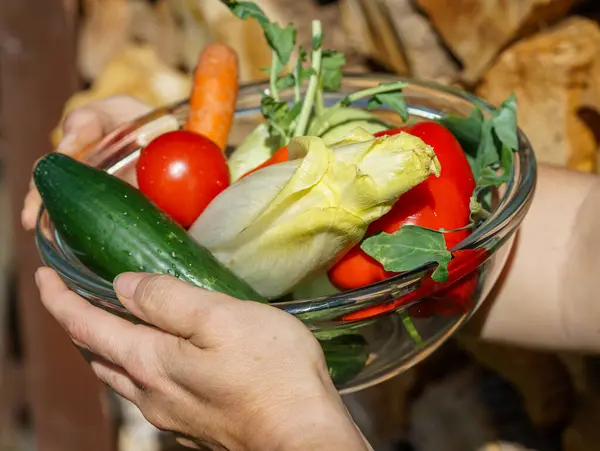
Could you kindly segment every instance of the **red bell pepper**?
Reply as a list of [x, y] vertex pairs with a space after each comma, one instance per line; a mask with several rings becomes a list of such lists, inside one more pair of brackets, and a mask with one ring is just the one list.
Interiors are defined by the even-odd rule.
[[364, 320], [383, 315], [418, 300], [423, 300], [419, 303], [409, 307], [408, 312], [412, 317], [427, 317], [437, 314], [444, 316], [453, 316], [467, 313], [471, 307], [479, 279], [478, 267], [487, 259], [489, 254], [485, 249], [468, 250], [455, 251], [452, 261], [448, 264], [449, 277], [446, 282], [438, 283], [429, 278], [424, 279], [421, 284], [416, 290], [389, 303], [381, 305], [375, 305], [362, 310], [350, 313], [341, 318], [345, 321], [351, 321]]
[[[407, 132], [420, 137], [433, 148], [441, 165], [441, 173], [439, 177], [432, 175], [425, 181], [404, 194], [388, 213], [370, 225], [367, 231], [367, 237], [379, 232], [394, 233], [404, 225], [415, 225], [437, 230], [441, 229], [450, 230], [461, 229], [470, 223], [469, 201], [475, 187], [473, 176], [464, 152], [453, 134], [437, 122], [423, 122], [408, 128]], [[369, 256], [358, 245], [330, 269], [329, 278], [333, 285], [342, 290], [354, 289], [386, 279], [394, 274], [383, 270], [381, 264]], [[469, 229], [445, 234], [446, 245], [449, 250], [469, 235]], [[399, 130], [389, 130], [382, 134], [396, 134]]]

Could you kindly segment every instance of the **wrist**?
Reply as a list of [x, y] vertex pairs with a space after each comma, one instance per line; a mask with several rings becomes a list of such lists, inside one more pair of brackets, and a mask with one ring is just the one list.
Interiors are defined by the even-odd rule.
[[336, 451], [342, 449], [346, 451], [365, 451], [369, 450], [362, 435], [356, 426], [338, 395], [334, 395], [308, 399], [283, 408], [277, 416], [277, 420], [272, 423], [268, 433], [263, 436], [253, 449], [264, 451], [304, 451], [313, 449], [321, 451]]

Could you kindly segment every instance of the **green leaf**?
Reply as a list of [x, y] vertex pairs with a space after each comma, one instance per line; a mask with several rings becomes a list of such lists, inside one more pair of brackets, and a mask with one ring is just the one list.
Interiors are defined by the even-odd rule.
[[253, 2], [246, 1], [228, 0], [221, 0], [231, 11], [235, 16], [243, 20], [250, 18], [255, 19], [262, 25], [266, 25], [269, 21], [265, 14], [259, 6]]
[[480, 186], [475, 189], [474, 195], [476, 199], [479, 203], [484, 211], [489, 215], [492, 208], [494, 193], [490, 186], [484, 187]]
[[500, 168], [496, 169], [488, 166], [482, 169], [478, 179], [478, 186], [485, 187], [489, 186], [498, 187], [509, 181], [511, 175], [513, 163], [513, 152], [508, 146], [502, 146]]
[[302, 67], [302, 64], [308, 60], [308, 53], [306, 49], [302, 46], [299, 46], [298, 58], [298, 62]]
[[276, 87], [281, 90], [290, 88], [294, 86], [295, 82], [295, 76], [292, 74], [287, 74], [284, 76], [279, 78], [276, 83]]
[[296, 30], [294, 26], [290, 24], [287, 28], [283, 28], [274, 22], [270, 22], [264, 12], [257, 4], [248, 1], [226, 0], [221, 0], [230, 10], [235, 16], [241, 19], [253, 19], [257, 20], [263, 29], [265, 37], [269, 45], [275, 52], [281, 64], [283, 65], [287, 64], [296, 42]]
[[263, 95], [261, 102], [261, 111], [264, 116], [268, 120], [268, 124], [273, 134], [279, 135], [284, 139], [284, 143], [286, 143], [288, 138], [288, 131], [300, 113], [302, 108], [302, 102], [296, 102], [290, 108], [287, 102], [283, 101], [278, 101], [268, 95]]
[[[475, 166], [476, 162], [475, 157], [474, 157], [469, 154], [465, 152], [465, 155], [470, 167], [473, 174], [475, 173]], [[463, 149], [464, 151], [464, 146]]]
[[346, 62], [344, 54], [333, 50], [324, 50], [322, 57], [321, 75], [322, 81], [322, 87], [324, 91], [328, 91], [330, 92], [340, 90], [343, 74], [342, 69]]
[[309, 78], [313, 70], [310, 68], [299, 67], [292, 73], [287, 74], [277, 80], [276, 85], [277, 89], [287, 89], [293, 87], [297, 84], [300, 86]]
[[362, 250], [382, 264], [386, 271], [397, 272], [402, 272], [416, 269], [430, 263], [437, 263], [438, 267], [432, 275], [433, 280], [440, 282], [446, 281], [448, 277], [448, 271], [447, 266], [451, 259], [451, 253], [447, 250], [444, 236], [441, 232], [412, 225], [405, 225], [398, 231], [392, 234], [382, 233], [365, 239], [361, 245]]
[[389, 92], [376, 94], [369, 100], [368, 105], [368, 109], [374, 109], [384, 105], [389, 107], [395, 111], [401, 116], [404, 121], [407, 121], [409, 117], [407, 106], [404, 98], [402, 94], [401, 90]]
[[479, 186], [480, 180], [485, 171], [488, 166], [496, 164], [499, 160], [499, 155], [495, 144], [495, 140], [493, 132], [493, 125], [491, 119], [488, 118], [484, 120], [482, 125], [479, 144], [475, 158], [474, 173], [475, 180]]
[[501, 151], [501, 168], [506, 178], [507, 182], [510, 177], [512, 172], [514, 160], [513, 149], [504, 144]]
[[478, 107], [474, 107], [469, 117], [466, 118], [454, 115], [448, 115], [441, 119], [440, 123], [450, 130], [460, 143], [467, 155], [473, 158], [477, 155], [477, 150], [479, 146], [481, 131], [484, 120], [484, 116], [482, 110]]
[[470, 218], [471, 222], [476, 224], [488, 218], [491, 215], [478, 199], [476, 195], [473, 195], [470, 199]]
[[275, 23], [267, 23], [263, 25], [264, 33], [269, 45], [276, 52], [280, 64], [283, 66], [288, 63], [296, 42], [296, 30], [293, 25], [289, 25], [288, 27], [284, 28]]
[[279, 135], [285, 142], [287, 139], [287, 130], [285, 126], [288, 114], [288, 104], [283, 101], [279, 101], [268, 95], [264, 94], [261, 100], [261, 111], [263, 115], [267, 120], [271, 136], [272, 135]]
[[309, 68], [301, 68], [301, 69], [298, 73], [298, 77], [297, 81], [300, 86], [307, 80], [309, 79], [314, 72], [312, 68], [308, 67]]
[[279, 121], [284, 118], [287, 112], [287, 103], [283, 101], [277, 101], [272, 97], [268, 95], [264, 95], [261, 101], [261, 111], [264, 116], [272, 120]]
[[297, 118], [299, 115], [301, 111], [302, 107], [302, 102], [297, 102], [292, 105], [292, 106], [287, 112], [287, 114], [286, 114], [283, 122], [284, 128], [288, 129]]
[[498, 109], [494, 111], [491, 118], [484, 119], [481, 128], [480, 140], [474, 164], [474, 175], [478, 186], [500, 186], [508, 181], [512, 171], [513, 161], [512, 152], [518, 150], [518, 143], [516, 113], [516, 102], [514, 96], [510, 96]]
[[516, 106], [516, 98], [513, 93], [507, 100], [506, 99], [494, 113], [492, 118], [494, 133], [500, 142], [511, 150], [516, 152], [518, 148], [517, 121]]
[[296, 90], [296, 96], [299, 96], [300, 89], [303, 83], [310, 78], [311, 74], [313, 73], [313, 69], [310, 67], [304, 67], [304, 63], [308, 60], [308, 55], [305, 49], [301, 45], [299, 48], [298, 56], [293, 74], [289, 74], [291, 75], [293, 84], [289, 87], [294, 86]]

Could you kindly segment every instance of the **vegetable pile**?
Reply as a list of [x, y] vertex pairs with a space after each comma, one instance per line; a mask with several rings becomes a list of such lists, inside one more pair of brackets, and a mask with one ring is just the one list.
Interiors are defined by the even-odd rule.
[[[418, 299], [428, 299], [409, 308], [410, 316], [459, 315], [468, 311], [478, 284], [477, 268], [487, 257], [485, 250], [452, 250], [491, 214], [494, 191], [510, 179], [514, 154], [518, 149], [515, 98], [510, 97], [488, 117], [477, 106], [468, 118], [448, 115], [437, 121], [410, 122], [409, 109], [403, 96], [404, 82], [386, 83], [347, 95], [332, 105], [325, 104], [325, 93], [340, 91], [343, 78], [344, 54], [324, 48], [320, 21], [313, 21], [311, 49], [296, 46], [296, 28], [270, 22], [258, 5], [247, 1], [222, 0], [238, 18], [258, 21], [273, 52], [268, 89], [262, 93], [261, 110], [265, 120], [226, 158], [225, 152], [238, 94], [238, 65], [235, 51], [222, 44], [211, 44], [200, 54], [190, 101], [190, 114], [182, 130], [163, 133], [142, 149], [136, 168], [138, 189], [106, 173], [60, 154], [49, 154], [35, 167], [34, 180], [56, 229], [82, 263], [108, 281], [125, 271], [165, 272], [202, 288], [219, 291], [246, 300], [269, 302], [292, 298], [315, 297], [363, 287], [430, 264], [435, 268], [418, 289], [393, 302], [345, 314], [344, 321], [371, 318], [395, 310]], [[334, 382], [344, 383], [361, 371], [368, 357], [368, 344], [355, 328], [333, 336], [319, 335]], [[401, 128], [391, 128], [370, 109], [392, 109], [406, 122]], [[409, 317], [404, 317], [409, 333], [418, 340]]]

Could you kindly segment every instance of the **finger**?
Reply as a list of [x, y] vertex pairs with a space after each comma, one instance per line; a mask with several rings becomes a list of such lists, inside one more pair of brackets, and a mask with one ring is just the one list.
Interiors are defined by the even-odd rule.
[[208, 323], [215, 328], [220, 327], [217, 323], [222, 322], [223, 308], [232, 298], [223, 294], [200, 289], [178, 279], [167, 275], [139, 273], [126, 273], [117, 277], [114, 284], [117, 295], [128, 310], [143, 320], [169, 333], [189, 340], [196, 345], [202, 347], [206, 345], [207, 334], [203, 333]]
[[77, 344], [102, 357], [110, 362], [127, 369], [133, 366], [143, 366], [146, 362], [138, 362], [141, 354], [139, 349], [141, 344], [153, 343], [152, 333], [158, 333], [147, 327], [133, 325], [125, 320], [93, 306], [73, 292], [68, 289], [55, 271], [49, 268], [40, 268], [36, 274], [36, 279], [41, 295], [42, 302], [51, 315], [61, 324]]
[[31, 190], [27, 195], [25, 199], [23, 209], [21, 213], [21, 220], [23, 227], [27, 230], [31, 230], [35, 227], [39, 211], [41, 204], [41, 198], [37, 190]]
[[151, 106], [131, 96], [125, 95], [116, 95], [90, 104], [89, 106], [97, 112], [101, 116], [104, 133], [108, 132], [122, 124], [133, 120], [152, 111]]
[[97, 377], [117, 393], [126, 399], [134, 403], [139, 399], [139, 395], [140, 389], [127, 373], [124, 369], [107, 361], [99, 359], [95, 359], [90, 362], [92, 369]]

